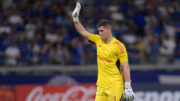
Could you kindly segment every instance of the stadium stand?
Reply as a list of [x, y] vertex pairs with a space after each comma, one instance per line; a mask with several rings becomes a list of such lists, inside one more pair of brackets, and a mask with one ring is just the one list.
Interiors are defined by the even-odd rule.
[[[52, 64], [73, 65], [92, 64], [96, 64], [96, 51], [95, 46], [80, 37], [75, 29], [71, 18], [71, 14], [74, 7], [75, 1], [71, 0], [0, 0], [0, 6], [0, 64], [4, 66], [26, 66], [41, 65]], [[113, 35], [127, 46], [127, 50], [129, 54], [129, 60], [130, 64], [179, 64], [180, 58], [180, 18], [180, 4], [175, 0], [172, 1], [168, 0], [158, 2], [155, 0], [111, 0], [111, 2], [108, 0], [84, 0], [83, 5], [84, 9], [81, 12], [83, 17], [82, 22], [88, 30], [93, 33], [97, 33], [97, 21], [104, 18], [109, 19], [113, 22], [114, 28]]]

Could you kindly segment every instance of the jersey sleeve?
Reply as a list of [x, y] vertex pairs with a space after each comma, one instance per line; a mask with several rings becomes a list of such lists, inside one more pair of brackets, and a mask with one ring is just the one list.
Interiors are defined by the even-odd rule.
[[88, 40], [94, 42], [92, 43], [97, 43], [97, 41], [98, 41], [102, 38], [100, 36], [95, 34], [89, 33]]
[[121, 64], [122, 63], [128, 62], [128, 55], [125, 47], [122, 43], [118, 42], [116, 42], [117, 48], [118, 46], [117, 53], [119, 54], [117, 54]]

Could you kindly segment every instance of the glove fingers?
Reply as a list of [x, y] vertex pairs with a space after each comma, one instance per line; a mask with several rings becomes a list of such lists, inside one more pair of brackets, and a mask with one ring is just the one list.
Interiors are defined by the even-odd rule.
[[131, 101], [131, 100], [127, 98], [127, 101]]
[[123, 96], [126, 100], [127, 98], [127, 97], [125, 93], [124, 92]]
[[123, 97], [129, 101], [132, 101], [135, 97], [132, 95], [130, 96], [125, 96]]
[[135, 99], [135, 94], [133, 92], [132, 99]]
[[79, 11], [81, 8], [81, 6], [79, 2], [77, 2], [76, 7]]
[[129, 97], [129, 100], [131, 101], [135, 98], [133, 94], [132, 96]]
[[79, 3], [78, 1], [76, 4], [76, 9], [78, 7]]
[[131, 97], [128, 97], [127, 100], [130, 101], [131, 101]]
[[132, 97], [131, 95], [130, 100], [133, 100], [133, 96]]

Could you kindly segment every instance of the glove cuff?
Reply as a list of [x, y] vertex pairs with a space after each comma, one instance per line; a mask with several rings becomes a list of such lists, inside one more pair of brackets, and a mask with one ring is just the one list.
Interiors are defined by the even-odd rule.
[[131, 86], [131, 81], [127, 81], [129, 82], [125, 82], [125, 88], [130, 88]]
[[73, 22], [79, 22], [79, 18], [78, 17], [76, 18], [73, 17]]

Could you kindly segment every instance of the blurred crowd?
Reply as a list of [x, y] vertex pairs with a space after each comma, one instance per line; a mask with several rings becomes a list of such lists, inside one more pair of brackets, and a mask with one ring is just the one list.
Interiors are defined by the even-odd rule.
[[[77, 0], [1, 0], [0, 3], [0, 65], [15, 66], [20, 65], [25, 66], [53, 64], [72, 65], [96, 64], [96, 47], [92, 44], [78, 35], [78, 34], [74, 27], [71, 15]], [[118, 39], [124, 43], [127, 49], [129, 57], [129, 64], [180, 64], [180, 3], [176, 0], [105, 0], [78, 0], [82, 3], [82, 8], [80, 16], [80, 20], [88, 31], [92, 33], [98, 33], [96, 23], [102, 19], [110, 19], [113, 23], [113, 35]]]

